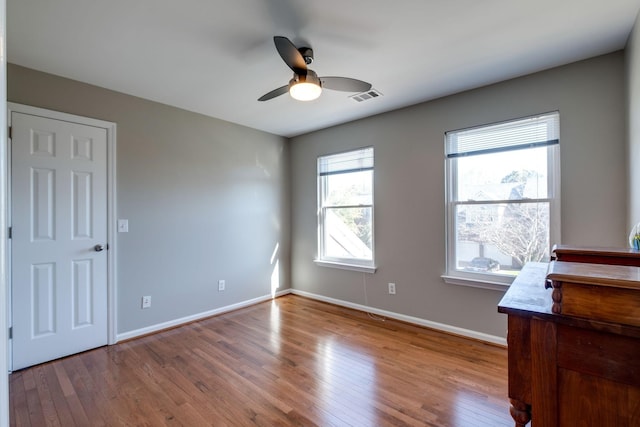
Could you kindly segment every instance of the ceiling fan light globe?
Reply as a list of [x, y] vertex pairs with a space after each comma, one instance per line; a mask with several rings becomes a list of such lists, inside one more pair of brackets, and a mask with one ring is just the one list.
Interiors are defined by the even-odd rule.
[[308, 82], [300, 82], [291, 85], [289, 91], [291, 97], [297, 100], [302, 101], [309, 101], [317, 99], [320, 95], [322, 91], [322, 87], [314, 83]]

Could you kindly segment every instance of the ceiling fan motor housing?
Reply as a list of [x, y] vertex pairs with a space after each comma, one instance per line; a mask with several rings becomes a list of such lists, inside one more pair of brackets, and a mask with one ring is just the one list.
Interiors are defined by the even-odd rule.
[[306, 47], [299, 47], [298, 50], [304, 59], [305, 63], [308, 65], [312, 63], [314, 59], [313, 52], [312, 48]]
[[321, 82], [318, 76], [313, 70], [307, 69], [306, 75], [299, 75], [294, 73], [293, 77], [289, 83], [289, 87], [290, 87], [296, 84], [303, 83], [310, 83], [322, 87]]

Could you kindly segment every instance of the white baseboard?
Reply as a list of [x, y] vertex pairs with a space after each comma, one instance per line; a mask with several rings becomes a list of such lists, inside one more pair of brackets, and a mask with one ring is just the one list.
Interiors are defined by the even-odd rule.
[[449, 325], [431, 321], [420, 318], [409, 316], [367, 306], [327, 297], [291, 288], [290, 293], [301, 296], [356, 310], [370, 313], [389, 318], [445, 332], [474, 339], [506, 347], [507, 343], [505, 338]]
[[185, 317], [153, 325], [135, 330], [122, 333], [116, 335], [116, 342], [135, 338], [164, 330], [203, 319], [249, 306], [266, 301], [291, 293], [290, 288], [282, 291], [276, 292], [274, 296], [270, 294], [249, 300], [227, 306], [208, 311]]
[[127, 340], [157, 332], [213, 316], [243, 308], [291, 293], [297, 295], [332, 304], [397, 320], [453, 334], [503, 346], [507, 345], [505, 338], [423, 319], [363, 305], [349, 302], [295, 289], [286, 289], [276, 293], [275, 296], [267, 295], [227, 306], [185, 317], [135, 330], [116, 335], [116, 341]]

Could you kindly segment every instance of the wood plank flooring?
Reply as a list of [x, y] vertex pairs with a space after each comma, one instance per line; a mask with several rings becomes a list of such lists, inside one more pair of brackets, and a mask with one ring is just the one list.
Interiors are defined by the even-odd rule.
[[401, 426], [512, 426], [507, 395], [507, 356], [506, 349], [391, 320], [382, 321], [363, 313], [292, 295], [152, 335], [43, 364], [10, 374], [10, 419], [13, 426]]

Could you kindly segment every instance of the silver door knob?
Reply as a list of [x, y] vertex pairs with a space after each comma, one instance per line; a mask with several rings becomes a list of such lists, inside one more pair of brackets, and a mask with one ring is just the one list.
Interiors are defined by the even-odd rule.
[[97, 252], [100, 252], [104, 250], [105, 249], [105, 245], [99, 244], [98, 244], [94, 246], [94, 250]]

